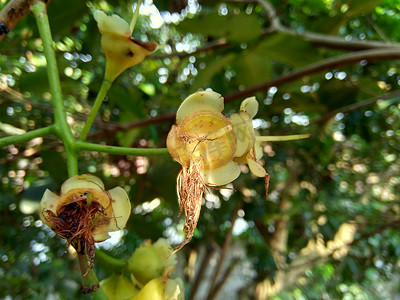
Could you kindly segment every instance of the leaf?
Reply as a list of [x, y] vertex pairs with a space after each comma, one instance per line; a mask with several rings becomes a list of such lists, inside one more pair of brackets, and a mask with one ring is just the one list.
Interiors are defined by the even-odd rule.
[[350, 0], [349, 3], [348, 18], [352, 18], [366, 14], [373, 12], [378, 5], [383, 1], [381, 0]]
[[52, 1], [48, 8], [48, 12], [50, 25], [51, 29], [53, 35], [61, 35], [65, 33], [70, 31], [76, 21], [80, 20], [88, 11], [88, 9], [86, 5], [86, 1], [76, 0], [69, 0], [68, 2], [57, 0], [59, 1]]
[[232, 53], [230, 53], [226, 55], [221, 57], [221, 56], [214, 57], [209, 61], [207, 63], [207, 67], [202, 70], [200, 70], [193, 83], [191, 89], [191, 93], [195, 92], [200, 88], [205, 88], [206, 86], [217, 73], [221, 72], [224, 67], [233, 61], [236, 56], [236, 54]]
[[236, 71], [236, 79], [240, 85], [250, 86], [266, 81], [272, 77], [272, 67], [271, 62], [265, 55], [261, 55], [258, 51], [251, 50], [242, 54], [233, 65]]
[[225, 16], [213, 15], [202, 15], [196, 18], [191, 19], [187, 19], [177, 25], [177, 29], [186, 33], [197, 33], [216, 38], [225, 38], [230, 41], [240, 43], [248, 42], [257, 38], [262, 34], [262, 27], [255, 15], [239, 14], [237, 15], [229, 15]]
[[275, 34], [268, 37], [259, 44], [255, 51], [258, 55], [266, 57], [269, 59], [277, 60], [283, 63], [298, 67], [313, 63], [319, 60], [320, 58], [319, 52], [313, 47], [311, 43], [305, 41], [298, 37], [288, 34], [282, 33], [278, 33], [280, 34]]

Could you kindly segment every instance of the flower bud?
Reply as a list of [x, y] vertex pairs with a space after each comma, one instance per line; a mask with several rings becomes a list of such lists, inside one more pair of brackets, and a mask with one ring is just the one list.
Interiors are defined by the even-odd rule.
[[139, 293], [139, 291], [134, 285], [131, 281], [122, 275], [113, 274], [109, 277], [101, 281], [100, 282], [100, 286], [109, 300], [128, 300], [130, 299]]
[[170, 255], [172, 252], [172, 248], [166, 239], [160, 238], [157, 242], [153, 244], [149, 241], [144, 242], [141, 246], [136, 249], [128, 261], [128, 271], [130, 271], [135, 279], [142, 285], [144, 285], [153, 279], [164, 275], [168, 271], [175, 268], [176, 260], [176, 255]]

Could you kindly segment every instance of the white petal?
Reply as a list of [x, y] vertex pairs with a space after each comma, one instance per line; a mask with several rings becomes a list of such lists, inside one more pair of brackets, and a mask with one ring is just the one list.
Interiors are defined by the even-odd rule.
[[247, 162], [251, 172], [256, 176], [259, 177], [265, 177], [267, 174], [264, 168], [258, 163], [254, 160], [250, 158], [247, 158]]
[[[125, 190], [121, 187], [117, 187], [108, 191], [108, 192], [112, 199], [112, 206], [116, 223], [116, 228], [108, 228], [107, 231], [116, 231], [124, 228], [128, 220], [131, 213], [131, 204], [128, 195]], [[114, 223], [112, 222], [109, 224], [111, 225]]]
[[220, 112], [224, 109], [224, 102], [223, 97], [219, 94], [215, 92], [211, 91], [203, 91], [201, 92], [197, 92], [189, 96], [183, 101], [178, 110], [176, 116], [176, 123], [179, 124], [183, 121], [182, 120], [192, 113], [197, 111], [204, 110], [210, 110]]
[[205, 170], [201, 170], [201, 174], [203, 179], [205, 183], [210, 185], [221, 186], [229, 183], [235, 180], [240, 174], [240, 168], [238, 163], [231, 161], [229, 163], [223, 166], [216, 169]]
[[101, 33], [110, 33], [127, 36], [129, 37], [131, 35], [130, 28], [129, 24], [119, 16], [114, 14], [110, 16], [106, 15], [103, 11], [97, 9], [94, 13], [94, 17], [98, 24], [99, 29]]
[[255, 118], [253, 117], [257, 114], [259, 105], [258, 102], [255, 97], [251, 97], [246, 99], [241, 103], [240, 109], [241, 111], [245, 111], [250, 114], [251, 118]]
[[89, 174], [84, 174], [80, 175], [77, 175], [68, 179], [69, 180], [65, 181], [61, 187], [61, 195], [65, 194], [69, 191], [73, 189], [92, 189], [97, 190], [103, 192], [105, 190], [103, 182], [97, 177], [93, 175]]
[[60, 197], [48, 189], [46, 189], [45, 193], [44, 193], [40, 202], [39, 209], [39, 213], [42, 218], [42, 215], [45, 210], [49, 210], [53, 212], [54, 213], [56, 213], [57, 203], [59, 201]]

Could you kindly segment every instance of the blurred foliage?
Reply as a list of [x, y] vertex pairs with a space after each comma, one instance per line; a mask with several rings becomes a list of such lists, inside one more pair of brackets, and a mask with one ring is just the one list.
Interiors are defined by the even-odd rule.
[[[391, 299], [398, 294], [399, 284], [400, 165], [399, 160], [400, 141], [399, 98], [394, 96], [350, 111], [346, 106], [398, 90], [400, 79], [399, 60], [373, 62], [363, 61], [349, 66], [330, 68], [255, 94], [261, 106], [253, 124], [262, 135], [311, 133], [309, 140], [267, 144], [264, 148], [264, 162], [271, 179], [267, 201], [263, 180], [252, 177], [246, 169], [229, 189], [211, 190], [205, 201], [193, 240], [180, 253], [181, 264], [186, 265], [194, 251], [201, 254], [207, 245], [221, 247], [231, 226], [232, 214], [242, 204], [234, 230], [233, 242], [245, 253], [239, 257], [241, 264], [249, 263], [249, 272], [235, 288], [227, 281], [219, 295], [221, 299], [239, 296], [242, 300], [254, 296], [256, 284], [267, 278], [273, 281], [278, 268], [269, 242], [278, 236], [277, 224], [285, 218], [288, 238], [283, 254], [287, 263], [293, 261], [310, 240], [322, 237], [325, 242], [332, 240], [342, 223], [352, 221], [358, 225], [352, 246], [346, 255], [338, 260], [330, 258], [316, 263], [311, 260], [305, 273], [270, 299]], [[269, 32], [270, 20], [262, 6], [252, 1], [195, 1], [157, 0], [144, 2], [134, 35], [140, 40], [158, 42], [158, 50], [141, 64], [124, 72], [113, 85], [94, 125], [90, 141], [130, 147], [165, 147], [165, 139], [173, 120], [157, 122], [157, 117], [175, 112], [182, 100], [195, 90], [209, 88], [224, 95], [282, 76], [300, 68], [347, 52], [320, 46], [295, 35], [281, 32]], [[37, 210], [44, 189], [58, 190], [67, 177], [63, 147], [55, 137], [46, 137], [0, 149], [0, 299], [90, 299], [80, 293], [79, 265], [62, 240], [40, 221]], [[126, 186], [134, 205], [133, 214], [120, 240], [100, 246], [113, 256], [126, 258], [146, 239], [156, 240], [163, 236], [176, 244], [183, 240], [183, 218], [179, 215], [175, 186], [179, 165], [167, 157], [134, 157], [83, 152], [79, 162], [80, 171], [93, 173], [104, 180], [106, 187]], [[79, 133], [90, 110], [102, 80], [105, 61], [100, 48], [100, 37], [91, 13], [96, 9], [119, 14], [127, 20], [131, 17], [131, 2], [123, 0], [100, 1], [52, 0], [48, 12], [54, 38], [63, 91], [70, 124], [75, 133]], [[0, 137], [44, 127], [52, 123], [53, 116], [42, 47], [33, 17], [29, 14], [0, 43]], [[312, 32], [339, 36], [350, 42], [357, 39], [390, 42], [399, 47], [400, 6], [397, 0], [285, 0], [271, 0], [281, 23], [299, 33]], [[150, 118], [156, 120], [148, 126], [118, 127]], [[241, 99], [235, 99], [224, 108], [228, 114], [238, 109]], [[96, 265], [100, 280], [109, 273], [100, 260]], [[193, 277], [186, 269], [185, 279], [189, 295]], [[211, 46], [221, 39], [223, 46]], [[282, 202], [291, 203], [282, 211]], [[328, 113], [343, 109], [333, 116]]]

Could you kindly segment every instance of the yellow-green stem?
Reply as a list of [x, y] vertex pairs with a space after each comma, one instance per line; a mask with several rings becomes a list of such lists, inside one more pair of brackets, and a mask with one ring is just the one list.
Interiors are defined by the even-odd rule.
[[85, 141], [99, 109], [106, 95], [112, 84], [113, 83], [107, 80], [103, 80], [100, 90], [95, 100], [95, 102], [87, 120], [81, 133], [79, 138], [81, 141]]
[[97, 287], [99, 288], [95, 291], [91, 293], [91, 294], [94, 300], [108, 300], [107, 296], [105, 295], [103, 291], [99, 286], [99, 282], [95, 273], [93, 270], [89, 268], [88, 260], [86, 254], [79, 254], [78, 252], [78, 259], [82, 276], [82, 290], [84, 291], [85, 289], [90, 290], [92, 286], [93, 287]]
[[55, 125], [55, 131], [64, 143], [67, 160], [68, 172], [69, 177], [71, 177], [78, 174], [78, 169], [77, 154], [75, 150], [75, 139], [67, 122], [66, 112], [64, 106], [61, 88], [56, 58], [53, 46], [53, 41], [46, 9], [46, 5], [42, 2], [37, 2], [30, 7], [35, 17], [43, 44], [44, 52], [47, 63], [47, 71], [52, 98], [52, 102], [54, 110]]
[[42, 128], [29, 131], [28, 132], [17, 135], [9, 136], [1, 138], [0, 139], [0, 148], [6, 146], [14, 144], [21, 143], [31, 140], [38, 137], [42, 137], [48, 135], [54, 134], [55, 130], [54, 125], [50, 125], [50, 126]]
[[299, 134], [301, 135], [296, 135], [278, 136], [256, 136], [256, 140], [259, 142], [266, 142], [283, 141], [297, 140], [302, 139], [308, 138], [311, 136], [308, 134]]
[[138, 20], [139, 10], [142, 3], [142, 0], [138, 0], [135, 11], [134, 12], [130, 25], [130, 30], [132, 35], [133, 33], [133, 31], [136, 24], [137, 18]]

